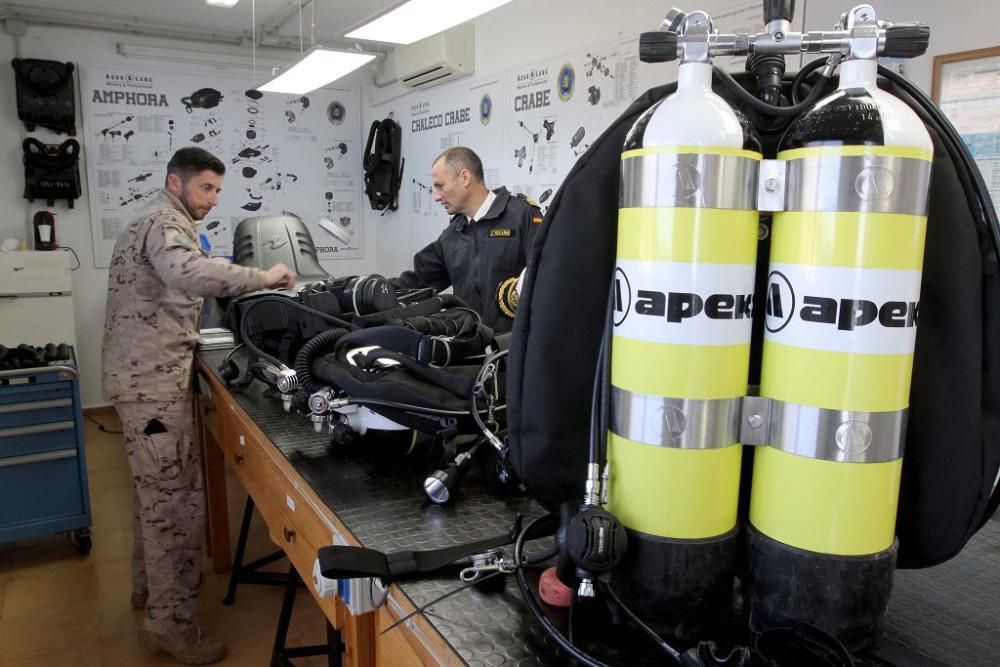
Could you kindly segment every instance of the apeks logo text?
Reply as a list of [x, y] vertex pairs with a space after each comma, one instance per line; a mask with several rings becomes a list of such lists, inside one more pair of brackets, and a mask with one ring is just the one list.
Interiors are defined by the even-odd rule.
[[737, 344], [747, 341], [753, 314], [753, 266], [713, 265], [696, 265], [681, 263], [656, 263], [644, 266], [640, 263], [621, 260], [615, 274], [613, 301], [616, 334], [640, 340], [687, 344]]
[[842, 267], [813, 267], [801, 265], [780, 264], [772, 267], [762, 302], [768, 339], [788, 345], [834, 351], [882, 354], [904, 354], [912, 352], [919, 315], [920, 272], [907, 270], [861, 269]]
[[797, 301], [795, 291], [787, 277], [779, 271], [772, 271], [769, 277], [765, 304], [766, 326], [771, 333], [778, 333], [787, 326], [796, 315], [804, 322], [832, 325], [841, 331], [849, 331], [877, 323], [883, 327], [896, 328], [916, 326], [919, 312], [919, 301], [890, 300], [880, 303], [866, 299], [836, 298], [825, 296], [806, 295], [801, 298], [801, 308]]

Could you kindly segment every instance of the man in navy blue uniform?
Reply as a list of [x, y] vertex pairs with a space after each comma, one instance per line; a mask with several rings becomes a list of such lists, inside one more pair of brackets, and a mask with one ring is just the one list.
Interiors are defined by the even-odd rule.
[[520, 272], [525, 268], [530, 247], [542, 218], [538, 205], [521, 195], [513, 195], [503, 186], [491, 192], [485, 185], [481, 159], [467, 147], [451, 147], [436, 158], [432, 166], [433, 198], [452, 216], [449, 225], [437, 239], [414, 255], [414, 268], [391, 280], [393, 286], [411, 288], [432, 287], [439, 291], [451, 286], [455, 295], [481, 314], [484, 323], [499, 334], [511, 330], [517, 300], [515, 288]]

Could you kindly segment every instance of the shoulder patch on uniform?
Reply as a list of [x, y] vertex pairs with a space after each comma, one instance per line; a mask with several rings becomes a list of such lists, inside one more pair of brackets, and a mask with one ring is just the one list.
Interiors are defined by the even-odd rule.
[[191, 238], [182, 231], [176, 230], [169, 237], [169, 245], [180, 245], [193, 250], [198, 250], [199, 248]]
[[540, 204], [535, 200], [522, 193], [517, 193], [516, 196], [524, 201], [531, 206], [537, 209], [540, 209]]
[[540, 224], [543, 220], [543, 216], [539, 213], [535, 213], [532, 218], [532, 223], [536, 225]]
[[494, 229], [491, 229], [489, 233], [489, 238], [510, 238], [515, 236], [515, 230], [507, 228], [498, 228]]

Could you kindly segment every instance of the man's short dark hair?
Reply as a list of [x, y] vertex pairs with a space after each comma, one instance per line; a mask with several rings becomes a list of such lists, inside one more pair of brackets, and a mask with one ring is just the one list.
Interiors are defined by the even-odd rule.
[[222, 161], [211, 153], [199, 147], [184, 147], [175, 152], [168, 163], [167, 168], [167, 175], [174, 174], [178, 175], [182, 182], [186, 182], [193, 176], [206, 170], [210, 170], [221, 176], [225, 174], [225, 166]]
[[437, 157], [432, 165], [442, 160], [448, 168], [454, 175], [458, 175], [463, 169], [468, 169], [476, 181], [480, 182], [484, 182], [484, 175], [482, 161], [476, 153], [467, 147], [459, 146], [455, 146], [447, 149]]

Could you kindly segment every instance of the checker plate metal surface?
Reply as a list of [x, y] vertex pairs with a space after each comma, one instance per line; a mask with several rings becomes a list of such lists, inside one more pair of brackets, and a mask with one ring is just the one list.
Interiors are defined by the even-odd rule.
[[[306, 417], [285, 414], [277, 397], [266, 396], [263, 384], [256, 382], [234, 398], [325, 503], [364, 546], [386, 552], [437, 548], [464, 543], [507, 532], [519, 512], [529, 520], [545, 511], [526, 497], [501, 497], [484, 489], [480, 480], [467, 478], [459, 485], [454, 502], [441, 506], [428, 502], [423, 492], [421, 476], [412, 469], [381, 469], [368, 458], [331, 444], [328, 436], [315, 433]], [[883, 639], [929, 659], [925, 664], [968, 665], [1000, 665], [1000, 522], [992, 520], [974, 537], [958, 557], [931, 569], [897, 571]], [[501, 593], [484, 593], [472, 587], [432, 605], [424, 614], [430, 623], [465, 662], [474, 667], [556, 665], [567, 664], [524, 605], [514, 582], [509, 580]], [[461, 586], [456, 575], [402, 583], [399, 587], [418, 608]], [[225, 357], [225, 350], [199, 353], [212, 369]]]

